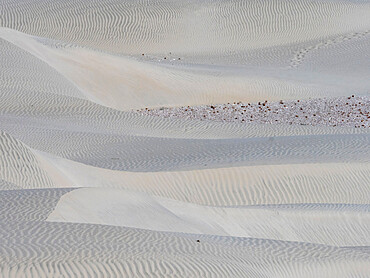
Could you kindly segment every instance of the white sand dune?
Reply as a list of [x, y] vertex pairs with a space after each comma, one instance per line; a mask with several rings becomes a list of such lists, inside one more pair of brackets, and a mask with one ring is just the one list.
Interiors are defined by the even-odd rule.
[[[275, 277], [369, 277], [370, 247], [370, 130], [366, 128], [205, 121], [177, 118], [163, 118], [135, 113], [136, 109], [219, 104], [240, 101], [247, 102], [314, 99], [355, 95], [368, 97], [370, 93], [370, 2], [366, 0], [189, 0], [149, 1], [127, 0], [52, 0], [26, 1], [3, 0], [0, 7], [0, 277]], [[360, 120], [369, 121], [367, 114], [362, 114]]]
[[[91, 0], [78, 4], [72, 1], [57, 1], [45, 0], [35, 3], [29, 1], [21, 2], [7, 0], [4, 10], [3, 26], [39, 36], [51, 38], [120, 53], [142, 54], [140, 53], [165, 54], [170, 52], [191, 55], [202, 54], [219, 56], [254, 49], [300, 42], [369, 29], [369, 5], [367, 1], [286, 1], [282, 0], [276, 1], [259, 0], [247, 1], [227, 1], [223, 0], [213, 1], [155, 1], [151, 2], [107, 0], [103, 2]], [[39, 20], [30, 21], [31, 17]]]
[[[57, 203], [59, 198], [69, 191], [64, 189], [38, 189], [34, 190], [0, 191], [0, 236], [1, 240], [0, 251], [2, 255], [0, 258], [1, 272], [4, 277], [84, 277], [88, 276], [105, 277], [143, 277], [147, 276], [158, 277], [164, 276], [173, 277], [221, 277], [225, 276], [242, 277], [249, 275], [256, 277], [311, 277], [312, 273], [319, 277], [339, 277], [343, 276], [367, 277], [369, 254], [368, 248], [360, 246], [342, 247], [328, 245], [266, 239], [223, 236], [160, 232], [132, 228], [75, 223], [60, 223], [43, 221]], [[341, 211], [348, 215], [357, 215], [361, 220], [361, 212], [368, 212], [368, 206], [324, 206], [302, 205], [299, 211], [307, 211], [309, 216], [318, 214], [322, 216], [329, 212], [337, 214]], [[279, 211], [271, 207], [265, 209], [285, 214], [295, 213], [290, 206], [282, 206]], [[18, 204], [18, 209], [9, 210], [9, 205]], [[262, 210], [257, 207], [253, 210], [257, 212]], [[82, 193], [85, 189], [76, 189]], [[311, 265], [307, 271], [307, 264]], [[260, 219], [255, 219], [260, 223]]]
[[324, 203], [367, 204], [370, 193], [369, 185], [369, 163], [325, 163], [315, 164], [271, 165], [221, 168], [186, 171], [156, 172], [127, 172], [96, 168], [67, 160], [48, 156], [44, 156], [45, 160], [63, 174], [74, 187], [92, 187], [119, 188], [202, 205], [221, 206], [253, 205], [264, 204], [275, 204]]
[[160, 231], [245, 237], [259, 237], [269, 239], [306, 242], [340, 246], [367, 246], [370, 242], [370, 205], [327, 205], [323, 204], [315, 205], [276, 206], [244, 207], [213, 207], [201, 206], [148, 195], [113, 189], [90, 188], [88, 189], [77, 189], [63, 196], [49, 217], [47, 221], [102, 224], [137, 228]]
[[[181, 171], [159, 172], [124, 172], [98, 168], [57, 157], [43, 152], [33, 150], [6, 134], [3, 134], [3, 140], [14, 141], [16, 146], [21, 145], [22, 149], [12, 148], [12, 156], [2, 156], [6, 158], [0, 162], [8, 167], [1, 174], [0, 178], [7, 182], [13, 182], [19, 187], [28, 189], [52, 187], [92, 187], [121, 188], [186, 202], [204, 205], [229, 206], [266, 204], [309, 203], [326, 203], [367, 204], [369, 193], [369, 163], [350, 162], [338, 163], [321, 163], [250, 166]], [[33, 159], [27, 162], [33, 177], [23, 182], [16, 174], [19, 166], [17, 158], [25, 154]], [[23, 176], [28, 177], [27, 172]]]
[[39, 162], [33, 152], [26, 146], [8, 134], [0, 131], [0, 164], [1, 174], [0, 178], [8, 184], [9, 183], [22, 187], [26, 187], [37, 188], [41, 186], [47, 187], [52, 186], [53, 182], [45, 171], [40, 165]]
[[120, 227], [71, 223], [23, 222], [11, 221], [0, 229], [2, 242], [0, 246], [2, 271], [5, 277], [49, 277], [62, 276], [84, 277], [89, 276], [104, 277], [108, 276], [115, 277], [237, 277], [313, 277], [368, 277], [369, 248], [357, 247], [338, 247], [298, 242], [279, 241], [263, 239], [227, 237], [168, 233]]
[[[13, 221], [19, 222], [40, 221], [46, 220], [51, 212], [55, 209], [55, 207], [62, 196], [74, 189], [58, 188], [53, 188], [51, 189], [32, 189], [26, 190], [22, 189], [18, 190], [0, 190], [0, 221], [3, 223], [7, 223]], [[8, 207], [12, 207], [11, 211]]]
[[[3, 27], [0, 32], [0, 37], [12, 43], [40, 59], [60, 73], [80, 90], [85, 98], [100, 104], [117, 109], [125, 110], [148, 107], [191, 105], [196, 105], [208, 103], [223, 103], [231, 101], [255, 101], [263, 99], [271, 100], [304, 98], [325, 96], [347, 96], [349, 89], [361, 94], [368, 94], [369, 83], [365, 77], [369, 64], [365, 62], [356, 65], [364, 68], [362, 77], [356, 73], [357, 81], [352, 76], [351, 71], [347, 71], [340, 74], [328, 73], [310, 73], [305, 69], [293, 75], [290, 69], [285, 70], [280, 67], [274, 71], [266, 66], [262, 68], [231, 66], [226, 67], [173, 64], [168, 65], [156, 62], [141, 61], [128, 57], [118, 56], [86, 49], [60, 45], [56, 42], [47, 40], [47, 44], [43, 43], [44, 39], [30, 36]], [[365, 57], [359, 55], [357, 61], [367, 61]], [[317, 86], [312, 86], [313, 81]], [[332, 85], [334, 80], [336, 85]]]
[[[368, 134], [369, 130], [352, 128], [333, 128], [312, 126], [253, 124], [244, 125], [233, 123], [207, 122], [177, 119], [164, 119], [131, 113], [123, 112], [101, 106], [88, 101], [70, 97], [36, 93], [31, 94], [23, 91], [14, 91], [3, 88], [2, 93], [2, 100], [0, 104], [2, 129], [10, 131], [23, 140], [27, 140], [24, 137], [32, 133], [32, 137], [37, 143], [49, 133], [65, 133], [78, 132], [106, 134], [131, 135], [160, 138], [224, 139], [247, 138], [275, 137], [280, 136], [317, 135], [342, 134]], [[26, 127], [28, 132], [23, 132]]]
[[[81, 92], [74, 87], [70, 82], [51, 67], [34, 56], [30, 52], [22, 50], [11, 43], [3, 39], [0, 39], [0, 48], [2, 53], [1, 68], [2, 73], [1, 80], [2, 84], [0, 88], [25, 93], [49, 93], [78, 97], [82, 96]], [[37, 67], [37, 71], [33, 70]]]
[[[370, 138], [369, 134], [357, 135], [291, 137], [277, 137], [262, 139], [254, 138], [250, 139], [208, 140], [164, 139], [128, 136], [115, 136], [101, 135], [91, 136], [91, 134], [72, 133], [63, 135], [69, 140], [62, 142], [52, 150], [49, 142], [37, 142], [29, 144], [31, 140], [23, 137], [21, 142], [25, 142], [32, 147], [44, 151], [50, 152], [62, 157], [97, 167], [115, 170], [120, 170], [140, 172], [155, 171], [173, 171], [203, 169], [237, 166], [296, 164], [315, 163], [345, 163], [358, 162], [365, 163], [369, 162], [369, 152], [368, 147]], [[51, 135], [57, 136], [58, 132]], [[55, 139], [54, 143], [59, 142]]]

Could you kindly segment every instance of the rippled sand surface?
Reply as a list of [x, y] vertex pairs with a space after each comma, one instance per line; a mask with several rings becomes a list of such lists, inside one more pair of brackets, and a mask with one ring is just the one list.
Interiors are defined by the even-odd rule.
[[80, 1], [60, 0], [21, 1], [5, 0], [1, 3], [0, 19], [0, 277], [303, 277], [370, 277], [370, 16], [370, 2], [366, 0], [240, 0], [194, 1], [84, 0]]

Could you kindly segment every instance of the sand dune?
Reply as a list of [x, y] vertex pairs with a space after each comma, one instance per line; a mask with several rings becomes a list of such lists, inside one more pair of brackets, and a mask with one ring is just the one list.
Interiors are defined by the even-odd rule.
[[71, 274], [76, 278], [90, 275], [100, 277], [108, 276], [117, 277], [147, 276], [160, 277], [222, 277], [226, 276], [241, 277], [248, 275], [255, 277], [313, 277], [329, 277], [348, 276], [367, 277], [369, 255], [366, 248], [358, 247], [338, 247], [297, 242], [277, 241], [264, 239], [242, 238], [167, 233], [110, 226], [82, 224], [14, 221], [0, 229], [2, 239], [6, 244], [0, 244], [2, 272], [6, 276], [22, 277], [26, 276], [34, 277], [67, 276]]
[[[268, 165], [220, 168], [186, 171], [154, 172], [126, 172], [97, 168], [61, 158], [42, 152], [31, 149], [23, 145], [25, 149], [34, 159], [34, 168], [39, 170], [33, 175], [38, 184], [17, 182], [17, 186], [24, 188], [55, 187], [97, 187], [120, 188], [151, 194], [180, 201], [206, 205], [228, 206], [265, 204], [310, 203], [331, 203], [366, 204], [370, 193], [367, 185], [369, 181], [369, 163], [352, 162], [348, 163], [320, 163], [276, 165]], [[14, 150], [14, 156], [3, 163], [8, 163], [10, 172], [17, 171], [14, 158], [23, 154]], [[11, 174], [1, 177], [6, 180], [15, 180]], [[48, 179], [50, 183], [44, 183], [42, 179]]]
[[[370, 84], [370, 2], [366, 0], [215, 0], [187, 1], [87, 0], [82, 1], [58, 0], [21, 1], [5, 0], [1, 3], [0, 35], [0, 277], [334, 277], [369, 277], [370, 246], [370, 151], [369, 106]], [[253, 106], [249, 114], [260, 121], [241, 123], [226, 119], [228, 102], [273, 102], [294, 100], [302, 106], [278, 106], [282, 112], [277, 121], [269, 121], [262, 107]], [[193, 111], [207, 105], [218, 105], [220, 114], [216, 122], [212, 115], [203, 122]], [[321, 99], [339, 99], [356, 94], [356, 103], [335, 109]], [[330, 119], [295, 121], [288, 120], [302, 110]], [[190, 116], [161, 118], [153, 115], [164, 112], [164, 106], [173, 111], [185, 108]], [[330, 126], [312, 126], [320, 122], [337, 123]], [[346, 118], [357, 115], [357, 120]]]
[[[1, 79], [2, 83], [1, 88], [13, 91], [17, 91], [25, 93], [36, 93], [40, 92], [57, 94], [78, 97], [82, 96], [81, 92], [74, 87], [70, 82], [51, 67], [34, 56], [29, 52], [21, 49], [3, 39], [0, 39], [0, 44], [1, 52], [3, 53], [1, 67], [2, 74]], [[37, 67], [37, 71], [33, 70]]]
[[[160, 232], [121, 227], [73, 223], [53, 223], [41, 221], [50, 210], [61, 193], [67, 193], [59, 190], [28, 190], [24, 193], [4, 191], [7, 195], [0, 195], [10, 202], [16, 202], [25, 198], [27, 205], [23, 205], [23, 209], [15, 210], [9, 216], [9, 210], [5, 209], [5, 213], [0, 216], [1, 222], [0, 231], [2, 242], [0, 250], [3, 255], [0, 258], [2, 274], [16, 277], [33, 276], [38, 277], [67, 276], [72, 272], [74, 277], [82, 277], [88, 275], [121, 277], [139, 276], [162, 276], [185, 277], [203, 276], [216, 277], [229, 276], [242, 277], [246, 274], [256, 277], [272, 276], [277, 275], [283, 277], [310, 277], [313, 272], [320, 277], [337, 277], [341, 275], [353, 275], [366, 278], [369, 255], [366, 247], [337, 247], [328, 245], [264, 239], [228, 237]], [[337, 206], [338, 211], [349, 210], [344, 206]], [[305, 270], [308, 262], [310, 266], [310, 274]], [[316, 211], [312, 206], [308, 206], [308, 210]], [[357, 213], [355, 208], [351, 213]], [[37, 214], [41, 218], [34, 218]], [[357, 212], [366, 208], [362, 207]]]
[[[48, 216], [48, 221], [101, 224], [130, 227], [160, 231], [245, 237], [260, 237], [269, 239], [318, 243], [339, 246], [369, 246], [370, 228], [370, 207], [366, 205], [308, 205], [244, 207], [211, 207], [195, 205], [158, 197], [119, 190], [94, 188], [95, 189], [81, 189], [75, 190], [63, 196], [52, 213]], [[265, 219], [270, 219], [267, 223]]]
[[[342, 134], [368, 134], [368, 130], [349, 128], [332, 128], [312, 126], [296, 126], [280, 124], [276, 125], [256, 124], [241, 125], [236, 123], [205, 122], [182, 119], [164, 119], [114, 110], [80, 99], [56, 95], [36, 93], [28, 94], [22, 91], [14, 91], [3, 88], [2, 93], [2, 101], [0, 105], [2, 129], [16, 135], [22, 140], [27, 141], [32, 139], [37, 142], [43, 141], [47, 133], [75, 133], [80, 132], [106, 134], [131, 135], [160, 138], [222, 139], [288, 136], [307, 135]], [[58, 137], [53, 136], [53, 140], [57, 140]], [[28, 132], [23, 132], [26, 127]]]
[[[366, 1], [271, 1], [264, 0], [244, 1], [180, 1], [124, 2], [111, 0], [102, 2], [89, 0], [79, 4], [69, 1], [40, 1], [35, 4], [27, 2], [7, 1], [2, 26], [39, 36], [51, 38], [115, 52], [138, 54], [144, 53], [165, 54], [170, 52], [182, 54], [227, 54], [240, 51], [305, 41], [312, 39], [318, 39], [340, 34], [342, 32], [347, 33], [368, 29], [369, 25], [368, 12], [370, 7]], [[31, 16], [39, 19], [30, 22]]]
[[15, 184], [16, 186], [36, 188], [43, 186], [47, 187], [53, 185], [52, 181], [44, 170], [40, 165], [36, 157], [29, 148], [8, 134], [0, 131], [0, 157], [1, 179], [8, 183]]
[[[77, 88], [87, 99], [106, 106], [122, 110], [127, 110], [146, 107], [193, 105], [213, 103], [225, 103], [231, 101], [258, 101], [262, 99], [274, 100], [287, 99], [298, 99], [323, 96], [323, 94], [330, 96], [344, 96], [348, 94], [350, 81], [350, 88], [361, 94], [368, 93], [369, 84], [364, 74], [359, 82], [355, 82], [350, 71], [341, 74], [325, 73], [308, 73], [306, 68], [293, 75], [290, 70], [279, 69], [274, 72], [268, 67], [263, 68], [232, 66], [214, 66], [182, 65], [181, 63], [169, 64], [159, 62], [143, 61], [128, 57], [117, 56], [87, 49], [65, 46], [54, 47], [58, 42], [46, 40], [47, 44], [42, 43], [45, 39], [26, 35], [3, 27], [0, 32], [1, 37], [35, 56], [52, 67]], [[367, 62], [361, 62], [364, 70], [370, 66]], [[358, 57], [358, 61], [367, 61], [362, 57]], [[318, 83], [312, 87], [312, 82]], [[334, 78], [336, 85], [332, 85]], [[357, 78], [361, 77], [356, 73]]]
[[[246, 166], [270, 164], [276, 165], [287, 164], [320, 163], [328, 162], [332, 163], [369, 162], [369, 152], [367, 147], [370, 141], [370, 135], [309, 136], [305, 137], [277, 137], [266, 139], [197, 140], [165, 139], [156, 139], [130, 136], [126, 137], [105, 136], [87, 137], [75, 136], [69, 138], [68, 144], [59, 145], [60, 150], [51, 152], [71, 160], [94, 166], [108, 169], [140, 172], [155, 171], [173, 171], [217, 168], [235, 166]], [[49, 151], [40, 144], [36, 148], [45, 151]]]
[[270, 204], [328, 203], [363, 204], [368, 203], [369, 189], [369, 163], [332, 163], [284, 165], [270, 165], [208, 169], [187, 171], [157, 172], [153, 173], [149, 172], [144, 173], [115, 171], [105, 169], [101, 169], [62, 159], [56, 159], [50, 156], [46, 158], [48, 162], [61, 172], [75, 187], [102, 187], [127, 189], [131, 191], [141, 192], [163, 197], [202, 205], [223, 206]]
[[[370, 193], [367, 186], [369, 182], [369, 173], [368, 163], [352, 162], [309, 164], [266, 165], [237, 167], [205, 169], [203, 170], [160, 172], [154, 173], [149, 172], [143, 173], [123, 172], [97, 168], [49, 155], [45, 153], [33, 150], [8, 135], [4, 133], [2, 137], [4, 141], [12, 151], [12, 156], [4, 156], [0, 161], [5, 167], [1, 177], [4, 181], [11, 182], [20, 188], [61, 187], [106, 187], [121, 188], [148, 193], [164, 197], [198, 204], [227, 206], [236, 205], [273, 204], [298, 203], [348, 203], [353, 204], [360, 203], [365, 204]], [[19, 165], [18, 157], [24, 156], [25, 152], [30, 159], [26, 162], [32, 176], [26, 172], [21, 175], [17, 173]], [[27, 181], [18, 177], [24, 178], [28, 177]], [[350, 190], [352, 195], [347, 195]], [[13, 142], [12, 146], [8, 141]], [[365, 152], [364, 157], [368, 157]]]
[[[73, 189], [58, 188], [58, 189], [52, 188], [54, 189], [37, 189], [23, 190], [25, 189], [17, 190], [2, 190], [0, 193], [0, 203], [1, 223], [6, 222], [16, 221], [20, 222], [25, 221], [25, 222], [32, 221], [43, 221], [47, 219], [49, 215], [54, 209], [61, 197]], [[9, 206], [14, 209], [9, 210]]]

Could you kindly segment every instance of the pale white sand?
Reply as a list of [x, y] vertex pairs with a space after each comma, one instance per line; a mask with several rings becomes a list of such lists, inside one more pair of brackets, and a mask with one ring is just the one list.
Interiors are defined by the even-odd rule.
[[[56, 71], [62, 74], [68, 81], [76, 86], [85, 99], [116, 109], [125, 110], [148, 107], [175, 106], [226, 103], [232, 101], [254, 102], [264, 100], [279, 100], [315, 98], [326, 96], [347, 96], [349, 92], [359, 94], [368, 94], [369, 83], [366, 69], [370, 66], [367, 58], [360, 55], [356, 60], [356, 72], [348, 67], [348, 71], [334, 72], [327, 68], [322, 70], [318, 69], [316, 65], [308, 69], [289, 67], [289, 60], [284, 57], [286, 65], [272, 65], [245, 66], [243, 61], [239, 64], [213, 65], [212, 58], [205, 64], [153, 61], [134, 56], [118, 56], [75, 46], [59, 44], [59, 42], [27, 35], [7, 28], [0, 28], [0, 38], [1, 38], [36, 57], [50, 66]], [[361, 38], [368, 48], [370, 34]], [[345, 52], [339, 56], [350, 55], [351, 49], [345, 48]], [[366, 47], [362, 46], [361, 53], [366, 52]]]
[[269, 238], [278, 240], [295, 241], [325, 244], [339, 246], [366, 246], [370, 244], [370, 217], [368, 213], [370, 209], [369, 205], [292, 205], [232, 207], [215, 207], [201, 206], [178, 201], [120, 190], [96, 188], [75, 190], [63, 196], [52, 213], [48, 216], [48, 221], [103, 224], [107, 225], [122, 226], [161, 231], [228, 236]]
[[[64, 0], [19, 1], [5, 0], [1, 5], [0, 40], [0, 277], [293, 277], [369, 277], [370, 250], [370, 128], [354, 128], [360, 123], [369, 127], [370, 59], [370, 2], [366, 0], [341, 1], [337, 0], [168, 1]], [[231, 119], [233, 105], [226, 106], [228, 121], [210, 115], [206, 121], [198, 118], [209, 112], [210, 106], [236, 102], [255, 103], [266, 101], [270, 103], [282, 100], [293, 105], [280, 116], [265, 117], [256, 105], [247, 111], [259, 120], [246, 123]], [[297, 111], [292, 100], [299, 100], [323, 119], [289, 120]], [[330, 121], [326, 105], [354, 94], [351, 105], [338, 106]], [[199, 109], [192, 115], [181, 112], [188, 105]], [[362, 115], [352, 103], [363, 99]], [[351, 115], [343, 125], [341, 112]], [[149, 107], [151, 113], [132, 112]], [[315, 101], [323, 97], [330, 101]]]

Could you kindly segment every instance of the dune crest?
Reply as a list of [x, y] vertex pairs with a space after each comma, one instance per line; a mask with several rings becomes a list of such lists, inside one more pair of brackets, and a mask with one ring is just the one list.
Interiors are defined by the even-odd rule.
[[329, 278], [370, 277], [370, 19], [370, 0], [21, 0], [3, 0], [0, 5], [0, 278], [91, 277], [171, 277]]

